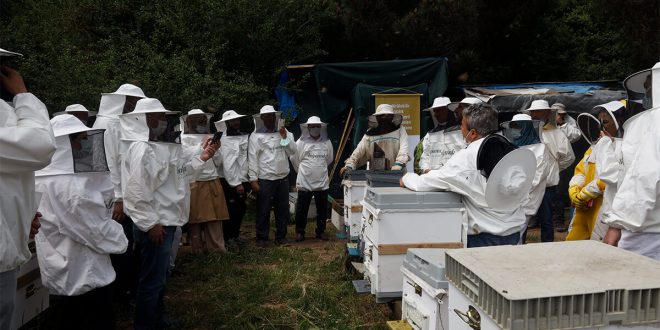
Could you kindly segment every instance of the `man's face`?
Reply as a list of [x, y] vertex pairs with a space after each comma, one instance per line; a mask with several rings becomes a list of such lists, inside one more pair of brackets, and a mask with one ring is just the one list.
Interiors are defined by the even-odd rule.
[[123, 110], [123, 114], [132, 112], [135, 108], [137, 101], [141, 99], [140, 97], [130, 96], [125, 96], [125, 101]]
[[441, 108], [437, 108], [433, 109], [433, 114], [435, 118], [438, 123], [443, 123], [447, 122], [449, 115], [449, 111], [447, 107], [439, 107]]
[[461, 130], [464, 140], [468, 143], [472, 142], [473, 141], [475, 136], [476, 136], [476, 130], [472, 129], [469, 129], [468, 124], [466, 117], [462, 117], [461, 122]]
[[264, 125], [267, 129], [274, 129], [275, 125], [276, 118], [276, 114], [274, 113], [269, 113], [265, 114], [261, 114], [260, 117]]
[[549, 122], [549, 118], [551, 111], [550, 109], [546, 109], [542, 110], [539, 110], [529, 111], [529, 115], [531, 116], [533, 120], [539, 120], [545, 122], [543, 123], [547, 123]]
[[82, 140], [86, 140], [87, 138], [87, 132], [82, 132], [78, 133], [70, 134], [70, 138], [72, 150], [76, 151], [80, 151], [82, 148]]
[[147, 112], [146, 117], [147, 126], [152, 129], [158, 127], [160, 121], [166, 121], [166, 118], [165, 113], [148, 113]]
[[601, 122], [603, 126], [603, 130], [607, 132], [610, 136], [616, 136], [617, 131], [616, 126], [616, 125], [613, 119], [607, 111], [602, 111], [598, 114], [598, 118]]

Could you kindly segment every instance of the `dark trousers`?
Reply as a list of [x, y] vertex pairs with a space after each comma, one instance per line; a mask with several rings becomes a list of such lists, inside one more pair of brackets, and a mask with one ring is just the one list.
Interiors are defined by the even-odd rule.
[[246, 194], [242, 195], [238, 195], [235, 187], [231, 187], [225, 179], [221, 177], [221, 181], [230, 218], [229, 220], [223, 222], [223, 233], [225, 241], [238, 238], [240, 234], [241, 225], [246, 212], [246, 195], [248, 190], [246, 184], [243, 184]]
[[115, 329], [115, 323], [112, 300], [112, 286], [109, 285], [104, 287], [94, 289], [86, 293], [75, 296], [68, 296], [50, 295], [50, 305], [47, 311], [48, 329]]
[[556, 185], [551, 187], [547, 187], [537, 214], [537, 218], [539, 222], [541, 229], [541, 242], [550, 242], [554, 241], [553, 211], [553, 202], [557, 189]]
[[139, 257], [134, 250], [133, 227], [133, 221], [127, 215], [121, 223], [124, 233], [128, 240], [128, 246], [125, 253], [121, 254], [111, 254], [110, 256], [113, 267], [116, 273], [116, 278], [112, 285], [112, 289], [115, 294], [113, 295], [114, 299], [121, 300], [130, 299], [131, 295], [135, 293], [138, 280]]
[[474, 235], [468, 235], [467, 240], [468, 238], [467, 247], [469, 248], [484, 247], [490, 246], [509, 245], [517, 245], [520, 240], [520, 233], [516, 231], [516, 233], [505, 236], [500, 236], [487, 233], [483, 233]]
[[140, 254], [140, 274], [139, 281], [136, 293], [136, 303], [134, 319], [134, 328], [138, 330], [143, 329], [157, 329], [161, 328], [164, 322], [164, 304], [163, 300], [167, 276], [169, 269], [171, 249], [176, 226], [163, 226], [165, 232], [162, 243], [157, 245], [151, 242], [146, 232], [143, 232], [136, 227], [134, 231], [134, 237], [136, 244], [136, 249]]
[[288, 178], [276, 180], [268, 180], [258, 179], [259, 189], [257, 200], [256, 240], [268, 240], [270, 224], [270, 209], [274, 206], [276, 229], [275, 239], [282, 239], [286, 237], [289, 218], [288, 200], [289, 186]]
[[296, 233], [301, 233], [304, 235], [307, 222], [307, 217], [312, 197], [315, 199], [317, 214], [316, 235], [319, 235], [325, 232], [328, 202], [327, 203], [328, 190], [316, 191], [310, 191], [298, 190], [298, 194], [296, 204], [295, 222], [296, 224]]

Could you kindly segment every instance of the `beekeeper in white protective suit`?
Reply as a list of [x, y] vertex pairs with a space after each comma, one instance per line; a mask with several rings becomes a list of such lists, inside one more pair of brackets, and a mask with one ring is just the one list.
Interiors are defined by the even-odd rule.
[[297, 146], [293, 139], [293, 134], [287, 131], [283, 124], [279, 112], [269, 105], [261, 107], [259, 114], [253, 116], [255, 123], [255, 132], [249, 137], [248, 160], [249, 178], [253, 192], [257, 193], [257, 208], [256, 231], [257, 245], [264, 248], [269, 237], [270, 215], [270, 208], [274, 206], [276, 227], [275, 244], [287, 244], [286, 236], [289, 217], [288, 201], [289, 187], [288, 178], [289, 170], [289, 158], [297, 153]]
[[[602, 215], [608, 213], [617, 190], [617, 183], [622, 174], [622, 162], [620, 149], [623, 130], [621, 126], [624, 122], [625, 112], [624, 103], [617, 100], [593, 107], [591, 113], [581, 113], [578, 117], [578, 125], [582, 135], [591, 146], [585, 153], [583, 159], [576, 167], [574, 175], [569, 184], [569, 197], [576, 208], [571, 224], [567, 240], [588, 239], [602, 240], [606, 234], [608, 226], [602, 222]], [[609, 137], [603, 140], [601, 136]]]
[[541, 242], [552, 242], [554, 238], [553, 211], [552, 204], [559, 184], [560, 176], [560, 172], [571, 166], [575, 159], [571, 144], [565, 134], [556, 126], [556, 110], [551, 109], [546, 100], [534, 100], [525, 112], [531, 116], [534, 120], [539, 120], [543, 122], [542, 139], [552, 157], [551, 168], [548, 177], [546, 190], [540, 207], [537, 215], [541, 228]]
[[547, 178], [552, 164], [552, 157], [542, 141], [541, 135], [542, 125], [540, 121], [534, 120], [527, 114], [517, 114], [513, 116], [512, 120], [501, 124], [502, 129], [502, 134], [513, 144], [518, 147], [527, 149], [533, 152], [536, 162], [536, 166], [535, 173], [528, 199], [523, 208], [525, 214], [526, 220], [521, 229], [521, 244], [525, 243], [527, 226], [532, 216], [536, 214], [541, 203], [545, 192]]
[[[42, 282], [49, 290], [51, 295], [63, 296], [53, 298], [56, 312], [51, 312], [61, 325], [68, 324], [72, 327], [101, 328], [112, 326], [114, 322], [111, 290], [109, 286], [115, 279], [115, 272], [111, 264], [109, 253], [122, 253], [126, 250], [128, 242], [121, 225], [111, 219], [111, 211], [107, 206], [111, 204], [113, 197], [113, 189], [107, 167], [104, 162], [103, 131], [90, 129], [74, 116], [65, 114], [54, 117], [51, 121], [57, 145], [57, 149], [50, 165], [36, 173], [36, 191], [42, 194], [39, 210], [42, 214], [41, 228], [35, 239]], [[95, 166], [88, 166], [91, 159], [97, 159]]]
[[329, 184], [328, 167], [333, 162], [333, 146], [327, 135], [327, 124], [322, 122], [319, 117], [311, 116], [306, 123], [300, 125], [301, 135], [296, 143], [298, 152], [290, 157], [293, 167], [297, 172], [296, 186], [298, 191], [295, 216], [296, 226], [296, 241], [304, 240], [309, 208], [312, 198], [314, 198], [317, 212], [316, 238], [327, 241], [328, 239], [325, 233], [327, 214]]
[[567, 113], [565, 105], [561, 103], [554, 103], [551, 107], [552, 110], [556, 111], [556, 122], [557, 126], [566, 136], [570, 143], [575, 143], [581, 138], [581, 134], [576, 122], [571, 116]]
[[243, 218], [246, 212], [246, 193], [248, 178], [248, 155], [249, 133], [241, 131], [241, 122], [248, 117], [239, 114], [232, 110], [228, 110], [224, 112], [220, 121], [214, 123], [217, 131], [223, 133], [221, 140], [221, 146], [219, 152], [222, 161], [218, 163], [218, 172], [225, 196], [230, 219], [227, 221], [223, 222], [223, 232], [226, 244], [231, 249], [236, 250], [241, 246], [243, 246], [248, 242], [240, 238], [240, 230]]
[[[529, 193], [534, 175], [535, 163], [534, 156], [528, 150], [519, 150], [504, 137], [496, 133], [498, 129], [498, 116], [495, 108], [486, 104], [475, 104], [464, 109], [461, 130], [468, 147], [459, 151], [441, 168], [422, 175], [408, 173], [401, 180], [401, 185], [415, 191], [451, 191], [461, 195], [467, 211], [467, 248], [498, 245], [517, 245], [520, 240], [520, 230], [525, 221], [523, 206]], [[513, 153], [522, 152], [522, 158], [508, 158], [508, 153]], [[494, 189], [492, 193], [486, 193], [490, 189]], [[495, 170], [499, 167], [505, 171]], [[498, 166], [502, 162], [502, 166]]]
[[460, 122], [457, 121], [455, 113], [449, 110], [448, 105], [451, 103], [449, 98], [445, 97], [439, 97], [434, 100], [432, 107], [423, 110], [430, 112], [435, 127], [429, 131], [423, 139], [423, 151], [419, 163], [422, 173], [426, 173], [431, 170], [436, 170], [440, 168], [458, 151], [465, 148], [466, 144], [460, 130]]
[[623, 125], [624, 134], [621, 143], [621, 151], [623, 167], [617, 191], [613, 201], [611, 211], [603, 216], [603, 222], [609, 226], [604, 242], [655, 259], [660, 261], [660, 204], [657, 200], [660, 196], [660, 171], [657, 166], [660, 162], [660, 132], [657, 127], [660, 122], [660, 61], [652, 69], [639, 72], [628, 77], [624, 82], [628, 95], [626, 110], [629, 117]]
[[[5, 66], [0, 66], [0, 88], [7, 95], [13, 96], [13, 102], [0, 101], [0, 293], [0, 329], [10, 329], [15, 301], [17, 268], [30, 259], [31, 254], [28, 248], [28, 240], [38, 229], [37, 204], [34, 187], [34, 171], [44, 168], [48, 165], [55, 150], [55, 143], [46, 106], [27, 90], [21, 76], [17, 71]], [[19, 54], [0, 49], [0, 58]]]
[[125, 211], [135, 224], [134, 233], [136, 248], [140, 255], [140, 280], [137, 288], [134, 327], [138, 329], [150, 329], [163, 326], [163, 295], [175, 228], [186, 223], [188, 219], [190, 200], [189, 178], [196, 179], [205, 162], [213, 157], [218, 147], [208, 141], [201, 146], [204, 150], [199, 157], [186, 158], [183, 153], [176, 130], [180, 126], [177, 112], [167, 111], [157, 99], [145, 98], [138, 101], [133, 112], [119, 116], [122, 130], [122, 150], [125, 150], [121, 163], [122, 177], [122, 190]]
[[102, 95], [96, 120], [93, 126], [94, 129], [104, 129], [106, 154], [107, 161], [114, 189], [115, 200], [113, 206], [113, 219], [120, 221], [125, 217], [122, 198], [121, 176], [121, 172], [120, 168], [122, 151], [120, 149], [121, 142], [119, 115], [131, 112], [135, 107], [138, 100], [146, 97], [141, 88], [131, 84], [123, 84], [113, 93], [102, 93]]
[[[223, 222], [229, 218], [225, 197], [219, 178], [217, 165], [221, 165], [222, 159], [217, 152], [212, 159], [204, 164], [203, 168], [195, 180], [191, 179], [190, 184], [191, 195], [190, 200], [190, 211], [188, 225], [190, 244], [193, 252], [203, 252], [204, 250], [223, 253], [227, 252], [225, 245], [223, 233]], [[199, 109], [193, 109], [180, 118], [182, 131], [181, 140], [184, 155], [187, 159], [199, 156], [204, 151], [201, 147], [205, 141], [213, 136], [210, 132], [210, 121], [212, 114], [205, 113]], [[179, 243], [175, 241], [175, 245]]]
[[339, 171], [342, 177], [347, 170], [354, 170], [370, 162], [369, 169], [376, 170], [402, 170], [410, 159], [408, 148], [408, 136], [405, 128], [401, 126], [402, 119], [402, 115], [394, 113], [393, 107], [388, 104], [382, 104], [377, 107], [375, 114], [369, 116], [369, 128], [349, 158], [345, 162], [345, 166]]

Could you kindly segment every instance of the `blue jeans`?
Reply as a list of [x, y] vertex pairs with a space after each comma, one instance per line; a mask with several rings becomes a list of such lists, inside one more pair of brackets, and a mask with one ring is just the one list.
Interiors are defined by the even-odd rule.
[[140, 269], [139, 280], [136, 292], [136, 305], [134, 319], [134, 328], [139, 330], [142, 329], [157, 329], [161, 328], [164, 322], [164, 304], [163, 299], [169, 265], [173, 239], [176, 227], [172, 226], [163, 226], [165, 232], [162, 243], [158, 245], [151, 242], [147, 233], [140, 230], [135, 225], [134, 232], [134, 238], [136, 245], [136, 249], [140, 256]]
[[0, 273], [0, 329], [10, 329], [12, 321], [17, 287], [17, 283], [18, 267], [14, 269]]
[[545, 188], [545, 193], [543, 197], [542, 202], [537, 213], [537, 217], [541, 228], [541, 242], [554, 242], [553, 210], [553, 204], [554, 198], [557, 192], [557, 187], [555, 186]]
[[516, 233], [505, 236], [500, 236], [488, 233], [484, 233], [473, 235], [468, 235], [467, 249], [468, 248], [485, 247], [489, 246], [510, 245], [517, 245], [520, 240], [520, 233], [516, 231]]

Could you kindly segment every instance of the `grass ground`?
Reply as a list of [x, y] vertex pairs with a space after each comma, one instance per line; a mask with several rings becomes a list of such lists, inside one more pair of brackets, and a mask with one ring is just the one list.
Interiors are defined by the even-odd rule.
[[[248, 246], [239, 253], [230, 255], [204, 254], [192, 255], [186, 247], [182, 247], [176, 266], [184, 274], [170, 279], [165, 300], [167, 316], [181, 320], [176, 329], [355, 329], [361, 328], [372, 329], [386, 328], [385, 321], [392, 318], [393, 314], [387, 305], [378, 305], [371, 295], [356, 295], [351, 280], [362, 277], [345, 271], [345, 241], [334, 239], [334, 229], [330, 224], [328, 229], [331, 239], [328, 243], [310, 237], [303, 242], [281, 247], [272, 245], [265, 249], [255, 248], [254, 235], [254, 217], [249, 213], [243, 226], [243, 237], [249, 239]], [[131, 327], [131, 314], [128, 307], [119, 313], [119, 327], [127, 329]], [[289, 226], [289, 238], [293, 241], [294, 227]], [[307, 231], [313, 233], [314, 224], [310, 223]]]

